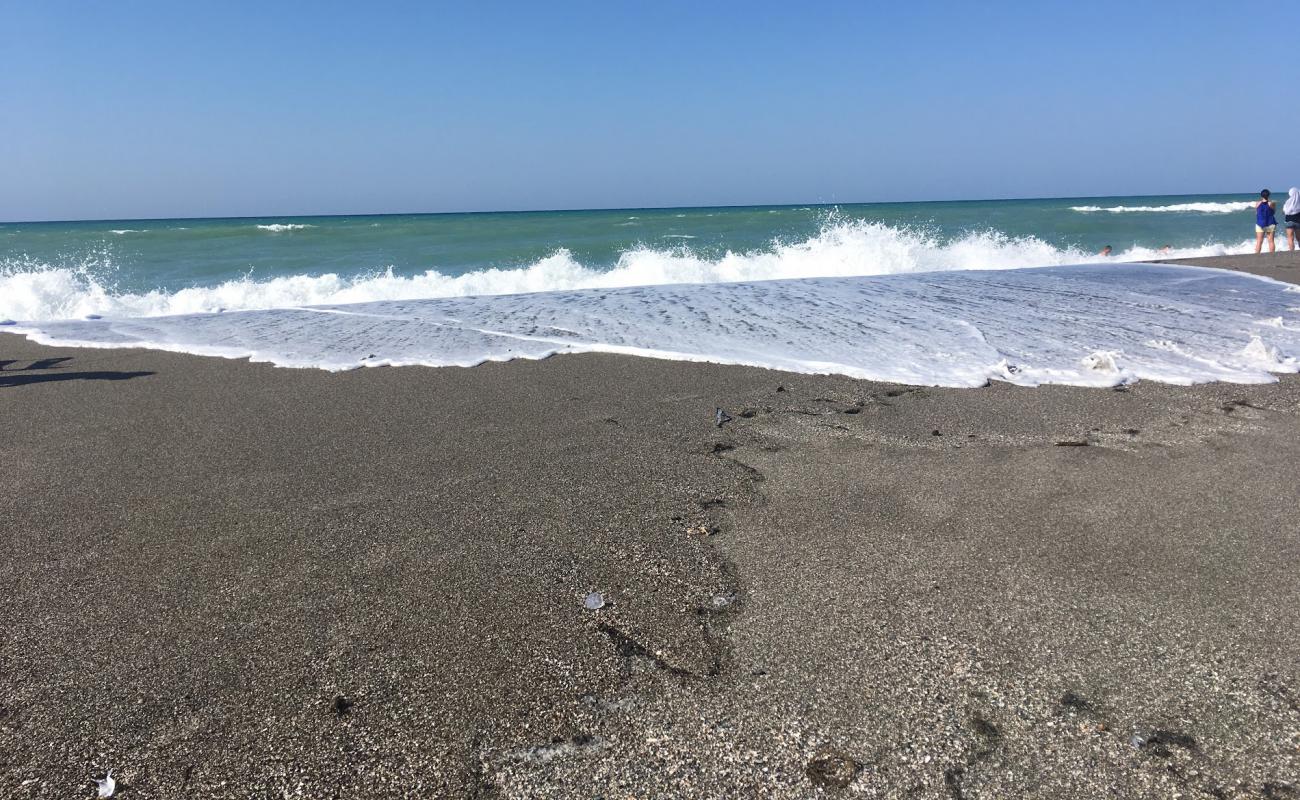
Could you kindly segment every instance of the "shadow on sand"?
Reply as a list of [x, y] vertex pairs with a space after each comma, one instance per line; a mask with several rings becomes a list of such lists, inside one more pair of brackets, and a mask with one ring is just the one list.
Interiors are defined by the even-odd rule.
[[12, 368], [8, 365], [19, 363], [14, 360], [0, 360], [0, 388], [56, 381], [83, 380], [125, 380], [133, 378], [154, 375], [152, 371], [94, 371], [45, 373], [37, 371], [63, 368], [64, 363], [72, 360], [70, 356], [37, 360], [25, 367]]
[[82, 380], [125, 380], [138, 377], [149, 376], [156, 373], [148, 371], [125, 372], [103, 371], [94, 372], [78, 372], [54, 374], [21, 375], [11, 376], [0, 375], [0, 388], [55, 381]]

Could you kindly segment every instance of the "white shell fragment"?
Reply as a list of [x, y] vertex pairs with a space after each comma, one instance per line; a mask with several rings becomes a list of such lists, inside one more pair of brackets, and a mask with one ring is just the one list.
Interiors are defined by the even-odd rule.
[[601, 592], [590, 592], [584, 599], [583, 604], [584, 608], [594, 611], [602, 608], [607, 604]]
[[112, 775], [111, 769], [104, 779], [94, 779], [97, 785], [97, 798], [111, 798], [116, 790], [116, 782]]

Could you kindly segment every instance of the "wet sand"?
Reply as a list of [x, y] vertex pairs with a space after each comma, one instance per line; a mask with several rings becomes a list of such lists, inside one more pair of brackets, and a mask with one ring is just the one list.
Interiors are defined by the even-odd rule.
[[[599, 354], [458, 369], [384, 368], [333, 374], [149, 351], [48, 348], [0, 335], [0, 548], [0, 798], [94, 797], [93, 778], [112, 768], [120, 798], [657, 797], [1300, 797], [1300, 481], [1300, 379], [1253, 385], [935, 389]], [[1258, 270], [1296, 281], [1300, 269], [1275, 256]], [[596, 590], [608, 604], [593, 612], [582, 600]], [[715, 406], [735, 417], [717, 429]]]
[[[1300, 250], [1292, 251], [1281, 249], [1274, 253], [1267, 252], [1267, 242], [1263, 253], [1240, 256], [1221, 256], [1185, 259], [1171, 259], [1158, 261], [1155, 263], [1169, 263], [1218, 268], [1252, 273], [1291, 283], [1300, 282]], [[1281, 248], [1285, 248], [1285, 233], [1280, 231], [1278, 241]]]

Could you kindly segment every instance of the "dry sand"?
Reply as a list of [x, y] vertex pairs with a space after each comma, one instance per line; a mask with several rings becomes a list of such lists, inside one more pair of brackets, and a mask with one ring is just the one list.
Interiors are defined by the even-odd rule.
[[[591, 354], [464, 369], [373, 369], [334, 374], [148, 351], [48, 348], [0, 335], [0, 586], [0, 798], [93, 798], [95, 778], [112, 768], [120, 798], [663, 797], [1300, 798], [1300, 484], [1300, 379], [1257, 385], [938, 389]], [[736, 417], [720, 430], [713, 423], [715, 405]], [[609, 603], [595, 612], [582, 606], [593, 590]]]

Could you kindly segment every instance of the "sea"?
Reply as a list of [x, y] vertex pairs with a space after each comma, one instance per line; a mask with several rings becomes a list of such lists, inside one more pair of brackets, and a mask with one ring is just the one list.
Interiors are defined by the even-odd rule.
[[1244, 274], [1151, 264], [1150, 260], [1253, 252], [1253, 217], [1248, 196], [1202, 195], [743, 207], [66, 222], [0, 223], [0, 330], [50, 344], [96, 347], [145, 347], [330, 370], [375, 366], [472, 366], [483, 362], [591, 351], [745, 365], [928, 385], [979, 386], [991, 380], [1107, 386], [1141, 380], [1262, 382], [1300, 369], [1300, 287]]

